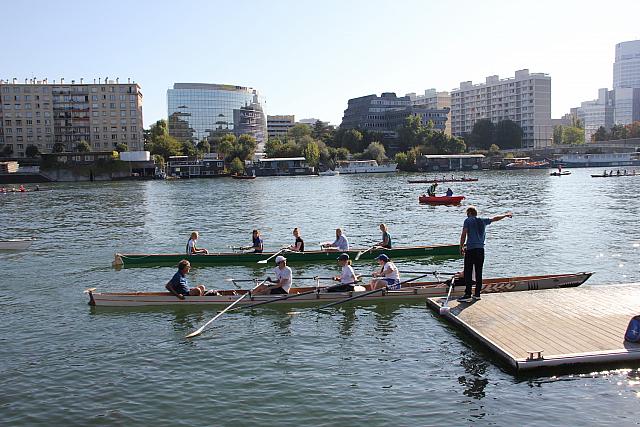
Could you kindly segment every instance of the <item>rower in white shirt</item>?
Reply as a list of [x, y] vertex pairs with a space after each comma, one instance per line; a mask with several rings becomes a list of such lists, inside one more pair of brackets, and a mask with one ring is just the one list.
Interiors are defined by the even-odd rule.
[[380, 271], [372, 273], [374, 277], [380, 277], [377, 279], [373, 279], [369, 285], [371, 290], [385, 287], [389, 290], [396, 290], [401, 288], [399, 270], [386, 254], [380, 254], [376, 259], [381, 267]]
[[274, 270], [275, 279], [268, 277], [266, 281], [271, 283], [268, 285], [261, 285], [251, 293], [253, 294], [288, 294], [292, 284], [292, 269], [286, 265], [286, 258], [283, 256], [278, 256], [274, 259], [277, 266]]
[[338, 265], [342, 266], [341, 275], [334, 277], [334, 280], [340, 281], [340, 284], [329, 287], [326, 291], [329, 292], [346, 292], [353, 291], [356, 283], [358, 280], [357, 276], [351, 264], [351, 261], [349, 255], [343, 252], [337, 259]]
[[349, 243], [341, 228], [336, 228], [336, 238], [334, 242], [330, 243], [325, 243], [320, 246], [326, 251], [339, 251], [344, 252], [349, 251]]

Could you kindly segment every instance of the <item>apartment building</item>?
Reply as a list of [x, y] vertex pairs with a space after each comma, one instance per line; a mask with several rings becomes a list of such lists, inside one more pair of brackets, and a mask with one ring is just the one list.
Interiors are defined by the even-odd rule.
[[456, 136], [465, 136], [471, 132], [476, 121], [483, 119], [488, 119], [495, 123], [508, 119], [513, 121], [521, 127], [523, 132], [522, 144], [524, 148], [536, 148], [548, 146], [552, 141], [551, 108], [551, 76], [541, 73], [529, 73], [528, 69], [516, 71], [513, 78], [501, 79], [496, 75], [487, 77], [484, 83], [475, 85], [470, 81], [460, 83], [460, 87], [455, 89], [451, 93], [451, 124], [452, 134]]
[[295, 126], [295, 115], [267, 115], [267, 132], [269, 138], [283, 138], [287, 136], [288, 132], [291, 128]]
[[94, 151], [111, 150], [119, 143], [126, 144], [130, 151], [143, 150], [143, 142], [142, 93], [138, 84], [128, 79], [127, 83], [120, 83], [119, 79], [111, 80], [107, 78], [94, 79], [94, 83], [85, 83], [83, 79], [66, 83], [63, 79], [49, 83], [48, 80], [27, 79], [23, 82], [0, 80], [0, 152], [6, 156], [25, 157], [27, 146], [36, 146], [41, 153], [50, 153], [56, 143], [63, 144], [65, 151], [73, 151], [80, 141], [86, 141]]

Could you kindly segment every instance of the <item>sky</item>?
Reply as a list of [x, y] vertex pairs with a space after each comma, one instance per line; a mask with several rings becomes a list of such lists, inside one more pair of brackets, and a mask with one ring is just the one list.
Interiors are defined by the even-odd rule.
[[167, 115], [166, 91], [176, 82], [220, 83], [253, 87], [265, 97], [267, 114], [294, 114], [297, 120], [312, 117], [338, 125], [349, 98], [392, 91], [400, 96], [410, 92], [422, 93], [429, 88], [450, 92], [463, 81], [483, 82], [486, 76], [512, 77], [519, 68], [549, 74], [552, 79], [552, 118], [560, 117], [581, 102], [597, 98], [597, 88], [611, 87], [615, 43], [640, 39], [640, 1], [613, 0], [604, 2], [571, 1], [415, 0], [335, 0], [322, 1], [300, 0], [153, 1], [145, 0], [97, 2], [21, 0], [2, 4], [0, 75], [1, 79], [49, 78], [92, 82], [94, 78], [133, 79], [142, 86], [145, 127]]

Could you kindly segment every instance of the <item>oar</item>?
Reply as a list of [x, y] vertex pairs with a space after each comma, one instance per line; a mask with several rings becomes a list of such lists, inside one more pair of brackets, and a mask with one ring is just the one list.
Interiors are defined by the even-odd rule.
[[452, 277], [449, 283], [448, 282], [449, 288], [446, 299], [443, 305], [440, 307], [439, 312], [440, 316], [450, 312], [450, 308], [448, 305], [452, 291], [454, 287], [454, 278]]
[[[322, 306], [317, 310], [322, 310], [331, 307], [347, 302], [380, 292], [388, 290], [385, 286], [381, 288], [370, 291], [365, 292], [365, 293], [338, 301]], [[402, 285], [416, 280], [433, 273], [427, 273], [420, 276], [400, 282], [399, 284]]]
[[437, 276], [438, 274], [447, 275], [452, 275], [452, 276], [457, 274], [459, 273], [451, 273], [436, 271], [429, 272], [409, 271], [402, 271], [403, 274], [416, 274], [431, 275], [435, 275]]
[[266, 259], [257, 261], [258, 264], [265, 264], [270, 260], [286, 250], [286, 248], [282, 248], [281, 250], [273, 254], [273, 255]]
[[253, 290], [264, 284], [268, 280], [265, 280], [260, 283], [237, 299], [205, 324], [195, 331], [185, 336], [185, 338], [191, 338], [197, 336], [202, 333], [205, 328], [214, 321], [237, 304], [246, 297], [250, 295]]
[[282, 297], [272, 299], [245, 306], [238, 307], [233, 310], [241, 310], [263, 305], [271, 303], [285, 300], [305, 295], [309, 295], [310, 294], [318, 292], [315, 288], [314, 290], [304, 292], [296, 294], [287, 295]]
[[356, 256], [355, 259], [357, 261], [359, 260], [361, 256], [379, 247], [378, 245], [375, 245], [369, 248], [364, 251], [359, 251]]

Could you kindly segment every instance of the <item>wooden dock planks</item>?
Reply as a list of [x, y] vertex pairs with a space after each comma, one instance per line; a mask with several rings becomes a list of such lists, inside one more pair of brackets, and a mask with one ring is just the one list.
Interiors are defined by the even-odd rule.
[[[578, 288], [545, 290], [532, 292], [499, 293], [483, 295], [482, 300], [471, 304], [459, 303], [455, 300], [449, 302], [450, 312], [443, 314], [445, 318], [469, 333], [495, 352], [517, 370], [573, 364], [614, 362], [625, 360], [640, 360], [640, 345], [624, 342], [624, 334], [631, 318], [640, 313], [640, 283], [621, 285], [582, 286]], [[430, 298], [426, 303], [437, 312], [444, 302], [444, 298]], [[543, 351], [542, 359], [529, 359], [530, 352]]]

